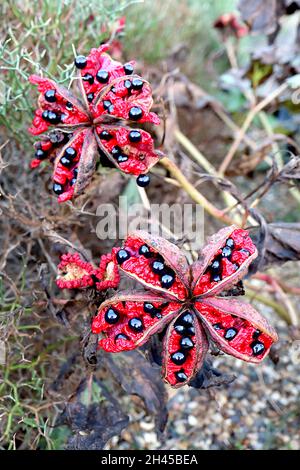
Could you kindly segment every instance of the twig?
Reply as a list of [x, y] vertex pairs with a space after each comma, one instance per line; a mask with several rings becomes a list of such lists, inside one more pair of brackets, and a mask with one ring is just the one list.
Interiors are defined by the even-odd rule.
[[180, 184], [181, 186], [197, 204], [201, 205], [207, 213], [226, 224], [232, 225], [234, 222], [232, 219], [226, 215], [207, 200], [187, 179], [182, 173], [175, 163], [168, 158], [166, 156], [159, 161], [171, 174]]
[[284, 83], [275, 90], [265, 98], [253, 107], [248, 114], [244, 122], [233, 143], [219, 168], [219, 173], [222, 177], [230, 163], [234, 156], [247, 131], [256, 115], [264, 108], [276, 98], [284, 91], [288, 88], [288, 83]]

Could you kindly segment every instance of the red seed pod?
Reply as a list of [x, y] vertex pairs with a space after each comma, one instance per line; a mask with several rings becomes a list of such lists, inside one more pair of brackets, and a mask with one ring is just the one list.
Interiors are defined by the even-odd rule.
[[236, 300], [218, 296], [222, 291], [226, 292], [244, 276], [250, 263], [257, 255], [257, 251], [247, 231], [231, 226], [221, 230], [210, 239], [208, 244], [202, 251], [197, 262], [190, 267], [184, 255], [175, 245], [159, 237], [153, 237], [143, 231], [138, 231], [128, 236], [121, 248], [113, 251], [113, 258], [122, 272], [132, 277], [147, 290], [135, 294], [121, 293], [103, 303], [93, 321], [92, 330], [96, 334], [101, 333], [105, 336], [99, 341], [99, 347], [110, 352], [118, 352], [133, 349], [145, 343], [151, 335], [161, 331], [168, 325], [164, 340], [163, 355], [163, 378], [173, 387], [179, 387], [188, 383], [201, 367], [208, 349], [209, 339], [215, 342], [221, 350], [240, 359], [250, 362], [259, 363], [268, 353], [271, 346], [278, 338], [274, 329], [252, 306]]
[[57, 277], [56, 282], [59, 288], [64, 289], [72, 289], [85, 288], [94, 285], [94, 280], [93, 276], [96, 276], [97, 270], [93, 265], [87, 262], [83, 261], [78, 253], [70, 254], [72, 253], [62, 254], [60, 265], [59, 263], [58, 268], [59, 273]]
[[100, 281], [96, 283], [96, 288], [100, 291], [105, 290], [109, 288], [116, 288], [119, 284], [120, 280], [120, 276], [118, 266], [115, 261], [112, 253], [101, 256], [97, 277]]
[[[70, 133], [70, 141], [64, 140], [55, 144], [55, 154], [53, 180], [53, 189], [58, 198], [58, 202], [63, 202], [76, 197], [81, 194], [91, 180], [100, 154], [100, 161], [107, 157], [123, 172], [138, 176], [147, 173], [150, 169], [161, 158], [162, 153], [154, 149], [154, 142], [150, 133], [135, 127], [139, 124], [147, 122], [158, 125], [160, 121], [157, 115], [150, 111], [153, 103], [151, 87], [147, 81], [134, 73], [134, 61], [123, 64], [112, 59], [106, 52], [110, 46], [104, 44], [97, 49], [93, 48], [87, 56], [79, 56], [75, 58], [75, 65], [78, 70], [78, 78], [80, 98], [76, 97], [71, 91], [57, 84], [52, 80], [34, 75], [29, 78], [30, 82], [38, 86], [40, 94], [38, 105], [32, 125], [28, 130], [35, 136], [54, 128], [56, 133]], [[50, 148], [40, 149], [39, 154], [31, 163], [32, 168], [39, 166], [41, 160], [52, 157], [53, 153]], [[135, 128], [131, 128], [128, 124], [134, 124]]]

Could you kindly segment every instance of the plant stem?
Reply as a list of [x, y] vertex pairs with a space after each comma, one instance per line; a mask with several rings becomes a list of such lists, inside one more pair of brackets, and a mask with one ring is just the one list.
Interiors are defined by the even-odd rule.
[[171, 174], [179, 183], [180, 185], [195, 202], [203, 207], [205, 211], [215, 218], [219, 220], [228, 225], [234, 224], [234, 221], [217, 208], [200, 193], [187, 179], [182, 173], [175, 163], [168, 158], [165, 157], [160, 160], [160, 162]]

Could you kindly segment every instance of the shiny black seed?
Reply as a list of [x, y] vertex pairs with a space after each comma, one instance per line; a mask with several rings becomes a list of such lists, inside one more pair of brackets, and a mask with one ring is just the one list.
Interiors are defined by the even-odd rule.
[[94, 98], [94, 93], [89, 93], [87, 96], [87, 100], [90, 102], [92, 102]]
[[41, 149], [37, 149], [35, 153], [35, 157], [40, 160], [45, 160], [43, 159], [47, 158], [47, 153]]
[[73, 164], [72, 160], [69, 158], [65, 156], [62, 156], [60, 160], [60, 163], [67, 168], [71, 167]]
[[68, 101], [66, 104], [66, 109], [69, 110], [69, 111], [73, 109], [73, 104], [72, 103]]
[[139, 254], [145, 256], [147, 258], [151, 258], [153, 254], [152, 253], [149, 248], [145, 243], [144, 245], [142, 245], [139, 249]]
[[133, 143], [139, 142], [141, 141], [141, 137], [142, 137], [140, 132], [136, 130], [133, 130], [129, 132], [129, 137], [128, 135], [130, 142], [135, 142]]
[[219, 274], [215, 274], [213, 273], [211, 277], [211, 281], [213, 282], [217, 282], [221, 281], [221, 276]]
[[180, 344], [181, 348], [187, 350], [192, 349], [194, 346], [194, 344], [192, 340], [188, 337], [183, 337], [182, 339], [181, 337]]
[[109, 131], [103, 130], [99, 135], [101, 140], [109, 141], [110, 140], [113, 138], [113, 135], [108, 132]]
[[150, 176], [147, 174], [142, 174], [138, 176], [136, 180], [137, 185], [141, 187], [145, 187], [149, 185], [150, 181]]
[[131, 108], [129, 112], [129, 118], [136, 121], [142, 118], [143, 114], [142, 108], [135, 106]]
[[185, 362], [186, 358], [186, 357], [185, 353], [181, 351], [177, 351], [171, 355], [171, 359], [173, 363], [177, 365], [181, 365]]
[[119, 163], [123, 163], [127, 161], [128, 160], [128, 156], [124, 154], [120, 154], [122, 155], [118, 155], [117, 158], [117, 162]]
[[74, 177], [77, 177], [78, 173], [78, 168], [75, 168], [73, 171]]
[[107, 110], [109, 114], [110, 112], [110, 114], [113, 113], [114, 109], [114, 105], [111, 104]]
[[88, 73], [86, 74], [81, 78], [85, 81], [90, 82], [88, 83], [92, 85], [94, 82], [94, 77], [90, 74]]
[[233, 266], [236, 271], [239, 269], [239, 265], [236, 263], [234, 263]]
[[154, 273], [158, 274], [162, 274], [163, 273], [165, 269], [165, 264], [160, 261], [155, 260], [152, 265], [152, 269]]
[[195, 330], [194, 326], [189, 326], [191, 327], [186, 328], [186, 334], [190, 336], [194, 336], [195, 334]]
[[132, 88], [135, 90], [141, 90], [143, 86], [143, 82], [144, 83], [141, 79], [135, 78], [132, 81]]
[[221, 265], [220, 260], [216, 259], [211, 263], [210, 269], [215, 271], [220, 269]]
[[130, 255], [128, 251], [124, 249], [120, 249], [116, 255], [118, 264], [120, 264], [120, 265], [124, 262], [130, 258]]
[[253, 339], [257, 339], [261, 333], [261, 331], [257, 329], [257, 330], [254, 331], [253, 336], [252, 334]]
[[101, 83], [107, 83], [109, 79], [109, 74], [106, 70], [102, 70], [102, 69], [97, 72], [96, 77], [97, 81]]
[[152, 304], [148, 302], [145, 302], [143, 307], [145, 312], [151, 314], [157, 310], [155, 306]]
[[74, 62], [75, 66], [79, 69], [84, 69], [86, 67], [87, 63], [87, 58], [85, 56], [81, 55], [80, 55], [76, 57]]
[[116, 89], [113, 85], [113, 87], [111, 87], [110, 91], [113, 93], [117, 92], [116, 91]]
[[77, 179], [78, 178], [73, 178], [70, 183], [71, 187], [72, 186], [76, 183]]
[[131, 80], [125, 80], [124, 83], [124, 87], [129, 91], [131, 88], [132, 84]]
[[132, 74], [134, 70], [133, 66], [129, 63], [125, 63], [127, 64], [124, 64], [123, 68], [126, 75], [130, 75]]
[[232, 253], [232, 251], [230, 247], [229, 246], [225, 246], [222, 250], [222, 257], [229, 258], [230, 258], [230, 257]]
[[77, 153], [75, 149], [71, 147], [67, 147], [64, 153], [64, 156], [69, 157], [67, 158], [74, 159], [76, 155], [76, 153]]
[[216, 330], [222, 330], [223, 328], [221, 324], [222, 323], [217, 323], [213, 325], [213, 328]]
[[53, 186], [53, 190], [56, 195], [59, 195], [63, 193], [64, 191], [62, 185], [58, 184], [59, 183], [54, 183]]
[[136, 332], [142, 332], [143, 330], [143, 324], [140, 318], [133, 318], [129, 320], [128, 324], [131, 329]]
[[252, 343], [251, 346], [254, 355], [257, 356], [263, 353], [265, 349], [264, 344], [262, 342], [256, 341]]
[[235, 337], [237, 334], [238, 333], [236, 329], [232, 328], [230, 328], [226, 330], [224, 337], [226, 340], [230, 341], [235, 338]]
[[244, 254], [250, 255], [250, 254], [249, 250], [243, 248], [243, 249], [240, 250], [241, 253], [246, 253]]
[[111, 151], [111, 154], [115, 157], [116, 157], [121, 154], [122, 154], [122, 149], [118, 146], [114, 146]]
[[185, 326], [189, 327], [189, 326], [194, 324], [193, 315], [191, 313], [187, 312], [183, 314], [182, 314], [179, 320]]
[[46, 100], [46, 101], [51, 102], [55, 102], [56, 100], [56, 95], [55, 97], [56, 91], [55, 89], [51, 89], [47, 91], [46, 91], [44, 95], [44, 96]]
[[226, 246], [227, 246], [232, 249], [233, 249], [234, 245], [234, 242], [232, 238], [228, 238], [226, 242]]
[[103, 106], [105, 110], [108, 110], [112, 104], [110, 100], [104, 100], [103, 102]]
[[168, 274], [163, 274], [161, 278], [161, 285], [163, 288], [167, 288], [167, 289], [171, 287], [175, 281], [175, 276], [174, 274], [170, 274], [166, 273]]
[[110, 324], [114, 324], [118, 322], [120, 318], [120, 314], [112, 308], [110, 308], [106, 311], [105, 316], [105, 321]]
[[186, 374], [185, 374], [183, 370], [179, 370], [181, 371], [175, 372], [175, 376], [177, 381], [178, 382], [182, 383], [188, 380], [188, 378]]
[[43, 111], [42, 116], [43, 119], [47, 121], [48, 119], [49, 112], [50, 111], [47, 110]]
[[52, 111], [48, 111], [47, 121], [52, 124], [56, 124], [60, 122], [61, 120], [61, 116], [56, 113]]
[[186, 334], [186, 330], [185, 326], [179, 323], [174, 325], [174, 328], [177, 333], [181, 335]]
[[116, 335], [115, 340], [115, 341], [120, 340], [129, 340], [128, 336], [127, 336], [124, 334], [120, 333]]

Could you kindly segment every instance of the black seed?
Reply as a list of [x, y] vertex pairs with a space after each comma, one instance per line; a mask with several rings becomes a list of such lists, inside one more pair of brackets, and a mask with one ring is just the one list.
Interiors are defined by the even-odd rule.
[[91, 83], [91, 86], [94, 82], [94, 77], [90, 74], [89, 73], [85, 74], [82, 78], [82, 80], [89, 82], [90, 85]]
[[118, 155], [117, 158], [117, 162], [119, 163], [123, 163], [127, 161], [128, 160], [128, 156], [124, 154], [120, 154], [122, 155]]
[[233, 266], [236, 271], [239, 269], [239, 265], [236, 263], [234, 263]]
[[221, 276], [219, 274], [215, 274], [213, 273], [211, 277], [211, 281], [213, 282], [217, 282], [221, 281]]
[[252, 337], [254, 338], [252, 339], [257, 339], [261, 333], [261, 331], [257, 329], [257, 330], [254, 331]]
[[215, 323], [217, 324], [213, 324], [213, 328], [216, 330], [222, 330], [223, 328], [221, 324], [222, 323]]
[[164, 272], [165, 268], [165, 264], [159, 261], [155, 260], [152, 265], [152, 269], [154, 273], [158, 274], [162, 274]]
[[173, 363], [177, 365], [181, 365], [185, 362], [186, 358], [186, 357], [185, 353], [181, 351], [177, 351], [171, 355], [171, 359]]
[[164, 288], [169, 288], [174, 284], [175, 280], [175, 274], [174, 274], [166, 273], [168, 274], [163, 274], [161, 278], [161, 286]]
[[65, 156], [62, 156], [60, 160], [60, 163], [67, 168], [71, 167], [73, 165], [73, 161], [69, 158]]
[[125, 63], [127, 64], [124, 64], [123, 68], [126, 75], [130, 75], [132, 74], [134, 70], [133, 66], [129, 63]]
[[194, 336], [195, 334], [195, 330], [194, 326], [189, 326], [191, 327], [186, 328], [186, 334], [190, 336]]
[[189, 327], [189, 326], [194, 324], [194, 322], [193, 315], [191, 313], [187, 312], [183, 314], [182, 314], [179, 320], [184, 326]]
[[96, 76], [97, 81], [101, 83], [107, 83], [109, 79], [109, 73], [105, 70], [100, 69], [97, 73]]
[[263, 353], [265, 349], [264, 344], [262, 342], [256, 341], [250, 345], [253, 351], [254, 356], [257, 356]]
[[192, 349], [194, 346], [194, 344], [192, 340], [188, 337], [183, 337], [182, 339], [181, 337], [180, 344], [181, 348], [187, 350]]
[[117, 89], [113, 86], [114, 87], [111, 87], [110, 91], [115, 94], [116, 90]]
[[112, 153], [113, 157], [116, 157], [120, 155], [121, 153], [122, 155], [122, 149], [118, 146], [114, 146], [111, 151], [111, 155]]
[[131, 80], [125, 80], [124, 83], [124, 87], [129, 91], [130, 91], [132, 84]]
[[62, 185], [58, 184], [59, 183], [54, 183], [53, 186], [53, 190], [56, 195], [59, 195], [63, 193], [64, 191]]
[[48, 119], [49, 112], [50, 111], [47, 110], [43, 111], [42, 116], [43, 119], [47, 121]]
[[77, 177], [78, 173], [78, 168], [75, 168], [73, 171], [74, 177]]
[[71, 102], [67, 101], [66, 105], [66, 109], [70, 111], [71, 110], [73, 109], [73, 104]]
[[143, 86], [143, 82], [144, 83], [141, 79], [135, 78], [132, 81], [132, 86], [134, 90], [141, 90]]
[[64, 156], [69, 157], [67, 158], [73, 159], [75, 158], [77, 153], [75, 149], [71, 147], [67, 147], [64, 153]]
[[108, 132], [109, 131], [103, 130], [99, 135], [100, 139], [103, 140], [108, 141], [112, 139], [113, 137], [113, 135]]
[[107, 110], [109, 114], [110, 112], [110, 114], [113, 113], [114, 109], [114, 105], [111, 104]]
[[141, 333], [143, 330], [144, 326], [142, 320], [139, 318], [131, 318], [128, 323], [129, 328], [137, 333]]
[[181, 335], [186, 334], [186, 330], [185, 326], [179, 323], [174, 325], [174, 328], [177, 333]]
[[221, 266], [220, 260], [216, 259], [211, 263], [210, 269], [215, 271], [219, 270]]
[[120, 333], [116, 335], [115, 340], [115, 341], [123, 339], [121, 340], [129, 340], [128, 336], [127, 336], [124, 334]]
[[230, 257], [232, 253], [232, 251], [230, 247], [229, 246], [225, 246], [222, 250], [222, 257], [229, 258], [230, 258]]
[[226, 246], [227, 246], [232, 249], [233, 249], [234, 245], [234, 242], [232, 238], [228, 238], [226, 242]]
[[235, 338], [235, 337], [237, 334], [238, 333], [236, 329], [232, 328], [230, 328], [226, 330], [224, 337], [226, 340], [230, 341]]
[[183, 370], [179, 370], [181, 371], [175, 372], [175, 376], [177, 381], [178, 382], [182, 383], [188, 380], [188, 378], [186, 374], [185, 374]]
[[152, 314], [157, 310], [155, 306], [152, 303], [148, 302], [144, 302], [144, 303], [143, 307], [145, 312], [148, 313]]
[[116, 255], [118, 264], [120, 264], [120, 265], [124, 262], [130, 258], [130, 255], [128, 251], [124, 249], [120, 249]]
[[120, 314], [113, 309], [114, 308], [110, 308], [106, 311], [105, 316], [105, 321], [110, 324], [114, 324], [118, 322], [120, 318]]
[[45, 152], [41, 149], [37, 149], [35, 153], [35, 157], [40, 160], [45, 160], [43, 159], [47, 158], [47, 153]]
[[135, 142], [133, 143], [139, 142], [141, 141], [141, 137], [142, 137], [140, 132], [136, 130], [133, 130], [129, 132], [129, 137], [128, 135], [130, 142]]
[[108, 110], [112, 104], [110, 100], [104, 100], [103, 102], [103, 106], [105, 110]]
[[244, 254], [250, 255], [250, 254], [249, 250], [243, 248], [243, 249], [240, 250], [241, 253], [246, 253]]
[[76, 57], [74, 62], [75, 66], [79, 69], [84, 69], [86, 67], [87, 63], [87, 58], [85, 56], [81, 55], [80, 55]]
[[133, 318], [129, 320], [128, 324], [131, 329], [136, 332], [142, 332], [143, 330], [143, 324], [140, 318]]
[[56, 124], [60, 122], [61, 120], [61, 116], [58, 114], [52, 111], [48, 111], [48, 116], [47, 118], [48, 122], [52, 124]]
[[94, 93], [89, 93], [87, 96], [87, 100], [90, 102], [92, 102], [94, 98]]
[[145, 187], [149, 185], [150, 181], [150, 176], [147, 174], [142, 174], [138, 176], [136, 180], [137, 185], [141, 187]]
[[55, 102], [56, 100], [56, 95], [55, 97], [56, 91], [55, 89], [50, 89], [45, 92], [44, 96], [46, 100], [46, 101], [51, 102]]
[[135, 106], [131, 108], [129, 112], [129, 118], [136, 121], [141, 119], [143, 115], [143, 112], [141, 108], [136, 106]]
[[144, 245], [142, 245], [139, 249], [139, 254], [145, 256], [147, 258], [151, 258], [153, 254], [152, 253], [149, 248], [145, 243]]
[[77, 179], [78, 178], [73, 178], [70, 183], [71, 187], [72, 186], [76, 183]]

